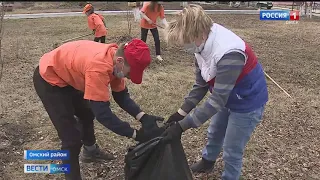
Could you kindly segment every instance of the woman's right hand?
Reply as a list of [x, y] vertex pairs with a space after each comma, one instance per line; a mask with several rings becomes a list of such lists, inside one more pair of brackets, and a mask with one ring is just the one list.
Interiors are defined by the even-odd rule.
[[150, 24], [153, 24], [153, 21], [149, 19], [149, 20], [146, 21]]
[[172, 114], [166, 122], [167, 123], [177, 122], [183, 119], [185, 117], [183, 116], [177, 112], [173, 114]]

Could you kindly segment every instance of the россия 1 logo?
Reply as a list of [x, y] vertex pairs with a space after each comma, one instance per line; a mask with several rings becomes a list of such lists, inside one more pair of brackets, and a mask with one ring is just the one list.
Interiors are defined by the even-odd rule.
[[261, 10], [260, 13], [260, 20], [278, 21], [298, 21], [300, 18], [299, 11], [279, 10]]

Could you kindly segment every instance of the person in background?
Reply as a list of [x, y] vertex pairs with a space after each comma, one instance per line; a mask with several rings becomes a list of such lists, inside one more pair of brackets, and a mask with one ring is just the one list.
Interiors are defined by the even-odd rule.
[[[168, 24], [167, 37], [168, 44], [179, 46], [183, 46], [187, 51], [195, 55], [196, 60], [195, 83], [178, 111], [169, 117], [168, 121], [171, 125], [163, 135], [165, 140], [170, 140], [180, 138], [182, 133], [190, 128], [196, 128], [200, 126], [209, 119], [211, 119], [207, 134], [208, 141], [202, 152], [202, 159], [191, 166], [191, 170], [195, 173], [206, 172], [212, 172], [215, 162], [222, 148], [223, 152], [224, 170], [222, 176], [222, 180], [238, 180], [240, 176], [241, 172], [245, 147], [256, 127], [261, 122], [263, 115], [265, 106], [268, 100], [268, 93], [266, 81], [263, 69], [250, 45], [230, 30], [214, 22], [205, 12], [201, 6], [195, 5], [190, 5], [182, 10], [174, 22]], [[212, 92], [200, 106], [196, 107], [200, 101], [204, 98], [208, 91]], [[190, 113], [193, 108], [194, 112]]]
[[157, 22], [157, 18], [160, 17], [162, 23], [165, 27], [169, 26], [165, 18], [164, 11], [164, 9], [160, 2], [154, 1], [150, 1], [152, 2], [144, 2], [142, 7], [140, 11], [141, 15], [142, 18], [140, 22], [141, 30], [141, 38], [145, 43], [147, 39], [148, 31], [150, 30], [153, 36], [155, 44], [156, 52], [156, 58], [161, 61], [164, 59], [161, 57], [160, 44], [160, 39], [158, 30], [156, 22]]
[[[152, 130], [163, 122], [163, 118], [146, 114], [140, 108], [130, 97], [128, 90], [125, 84], [125, 77], [129, 78], [134, 84], [141, 84], [144, 71], [151, 62], [151, 58], [149, 49], [146, 43], [139, 39], [134, 39], [129, 42], [119, 46], [115, 43], [111, 44], [104, 44], [86, 40], [75, 41], [66, 43], [55, 49], [43, 55], [40, 60], [39, 65], [34, 71], [33, 80], [35, 89], [37, 94], [41, 100], [55, 128], [62, 143], [61, 149], [70, 151], [70, 159], [62, 162], [70, 165], [71, 170], [70, 174], [65, 174], [67, 180], [81, 180], [79, 161], [79, 156], [82, 145], [84, 145], [81, 157], [82, 162], [91, 162], [97, 160], [107, 160], [114, 159], [113, 155], [103, 151], [99, 147], [96, 143], [96, 139], [94, 133], [94, 121], [95, 117], [101, 124], [118, 135], [128, 137], [140, 142], [143, 142], [152, 135]], [[128, 122], [120, 120], [110, 109], [110, 97], [109, 86], [111, 87], [112, 95], [116, 103], [125, 111], [137, 120], [141, 122], [142, 126], [141, 130], [136, 130], [131, 127]], [[80, 130], [75, 115], [82, 125]]]
[[93, 34], [95, 35], [94, 41], [97, 42], [105, 43], [105, 39], [107, 34], [107, 30], [104, 17], [102, 15], [95, 13], [94, 14], [94, 9], [92, 5], [90, 4], [88, 4], [84, 7], [83, 12], [84, 13], [85, 13], [87, 17], [89, 29], [93, 30]]

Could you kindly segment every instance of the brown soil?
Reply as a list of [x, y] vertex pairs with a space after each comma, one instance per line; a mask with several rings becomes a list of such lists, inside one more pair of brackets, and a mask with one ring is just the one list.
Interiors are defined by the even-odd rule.
[[[267, 105], [263, 121], [257, 128], [248, 145], [244, 156], [243, 179], [282, 179], [299, 180], [304, 179], [313, 180], [320, 179], [320, 137], [320, 109], [320, 71], [319, 51], [320, 41], [320, 19], [309, 20], [303, 19], [297, 24], [285, 24], [285, 22], [269, 22], [259, 21], [259, 16], [247, 15], [213, 15], [214, 21], [223, 25], [235, 32], [252, 45], [267, 73], [292, 95], [293, 99], [289, 98], [270, 81], [268, 81], [269, 95], [270, 99]], [[42, 55], [51, 49], [54, 43], [89, 33], [85, 17], [48, 18], [21, 20], [6, 20], [4, 25], [5, 29], [3, 47], [5, 65], [4, 74], [0, 86], [0, 157], [0, 179], [11, 180], [62, 179], [61, 175], [23, 174], [23, 163], [51, 163], [49, 162], [32, 162], [23, 160], [23, 150], [30, 149], [59, 149], [60, 143], [57, 134], [33, 88], [32, 77], [33, 71]], [[154, 60], [145, 74], [144, 81], [141, 85], [134, 85], [128, 81], [128, 85], [132, 97], [141, 107], [145, 112], [166, 117], [176, 111], [194, 82], [193, 71], [193, 63], [194, 57], [185, 53], [180, 48], [168, 46], [161, 40], [162, 54], [165, 61], [160, 64]], [[96, 134], [99, 145], [117, 156], [116, 160], [104, 163], [81, 164], [83, 176], [87, 179], [94, 179], [123, 180], [124, 155], [128, 147], [135, 143], [131, 140], [118, 136], [96, 123]], [[201, 157], [201, 150], [206, 142], [206, 129], [209, 124], [204, 124], [201, 128], [189, 130], [184, 133], [182, 140], [189, 163], [193, 163]], [[127, 34], [127, 24], [125, 16], [106, 16], [107, 24], [109, 31], [107, 42], [116, 42], [119, 38]], [[196, 179], [219, 179], [223, 169], [223, 162], [220, 155], [217, 161], [214, 172], [207, 175], [195, 175]], [[135, 127], [139, 127], [139, 123], [118, 107], [115, 103], [111, 102], [113, 111], [121, 118], [129, 122]], [[139, 25], [133, 26], [131, 37], [139, 37]], [[154, 47], [153, 38], [149, 36], [147, 42], [150, 46], [154, 58]], [[93, 39], [90, 35], [87, 39]]]

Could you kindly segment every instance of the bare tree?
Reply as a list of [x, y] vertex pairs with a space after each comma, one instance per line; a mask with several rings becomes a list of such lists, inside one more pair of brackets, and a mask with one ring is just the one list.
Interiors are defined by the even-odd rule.
[[3, 24], [5, 12], [6, 8], [5, 10], [5, 5], [2, 3], [1, 2], [0, 9], [1, 7], [0, 12], [0, 81], [1, 81], [3, 73], [3, 67], [4, 65], [2, 51], [2, 43], [4, 28], [3, 29]]
[[126, 13], [126, 17], [128, 26], [128, 36], [131, 36], [132, 25], [131, 22], [131, 18], [130, 18], [132, 15], [130, 7], [129, 6]]

